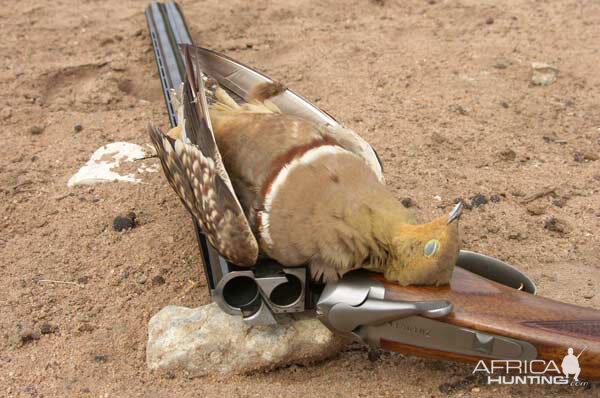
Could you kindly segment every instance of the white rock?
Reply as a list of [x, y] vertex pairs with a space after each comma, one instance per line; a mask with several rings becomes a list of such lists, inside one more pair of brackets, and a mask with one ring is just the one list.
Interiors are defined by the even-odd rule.
[[280, 320], [280, 324], [265, 326], [247, 326], [240, 317], [227, 315], [214, 303], [196, 309], [174, 306], [167, 306], [150, 319], [148, 330], [149, 334], [146, 353], [147, 365], [150, 369], [166, 371], [180, 369], [199, 374], [236, 374], [283, 366], [294, 363], [304, 363], [326, 358], [335, 354], [346, 345], [347, 341], [333, 334], [317, 319], [308, 315], [285, 315]]
[[549, 85], [555, 82], [557, 78], [559, 71], [556, 67], [543, 63], [535, 62], [531, 64], [533, 71], [532, 80], [532, 84], [537, 85]]
[[[145, 157], [146, 153], [142, 147], [135, 144], [124, 142], [115, 142], [103, 146], [95, 151], [88, 162], [74, 175], [69, 180], [67, 184], [70, 188], [74, 186], [108, 182], [121, 181], [133, 183], [137, 183], [141, 181], [133, 174], [121, 175], [111, 170], [120, 166], [121, 161], [127, 161], [131, 162], [137, 159]], [[158, 166], [154, 167], [146, 167], [142, 165], [137, 172], [153, 172], [158, 171]], [[110, 159], [113, 161], [106, 161]]]

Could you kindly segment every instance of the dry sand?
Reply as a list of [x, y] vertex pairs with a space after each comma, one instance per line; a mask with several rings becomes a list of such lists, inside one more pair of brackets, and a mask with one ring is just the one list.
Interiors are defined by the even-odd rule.
[[[356, 347], [327, 362], [232, 378], [204, 377], [191, 379], [182, 373], [158, 376], [144, 365], [147, 320], [166, 304], [197, 306], [209, 302], [205, 281], [198, 271], [199, 258], [190, 219], [160, 172], [146, 175], [144, 184], [115, 183], [68, 189], [66, 182], [100, 145], [116, 141], [149, 142], [144, 129], [150, 121], [166, 128], [167, 118], [144, 15], [145, 1], [4, 1], [0, 10], [0, 88], [2, 133], [0, 137], [0, 306], [0, 397], [172, 397], [316, 396], [336, 397], [421, 396], [597, 396], [599, 388], [488, 386], [470, 378], [472, 366], [387, 353], [372, 363], [364, 350]], [[599, 1], [487, 1], [461, 0], [252, 2], [211, 0], [181, 1], [196, 43], [221, 51], [276, 78], [314, 102], [365, 137], [376, 148], [385, 163], [388, 185], [399, 198], [412, 197], [423, 220], [444, 213], [456, 197], [469, 198], [478, 193], [497, 200], [466, 212], [462, 220], [465, 247], [504, 259], [533, 276], [543, 296], [600, 309], [599, 281], [600, 161], [596, 161], [600, 146]], [[531, 62], [548, 62], [561, 70], [556, 82], [548, 86], [531, 85]], [[138, 215], [139, 227], [121, 234], [111, 229], [114, 216], [131, 211]], [[545, 229], [548, 218], [557, 217], [562, 232]], [[537, 193], [545, 194], [526, 206], [521, 200]], [[76, 282], [72, 284], [43, 282], [39, 279]]]

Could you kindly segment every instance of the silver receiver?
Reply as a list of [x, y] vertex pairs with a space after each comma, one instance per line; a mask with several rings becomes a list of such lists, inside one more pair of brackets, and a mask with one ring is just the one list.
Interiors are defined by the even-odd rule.
[[317, 316], [330, 330], [375, 347], [380, 347], [382, 339], [414, 346], [493, 359], [531, 360], [537, 358], [537, 351], [534, 346], [527, 342], [456, 326], [434, 320], [449, 315], [453, 310], [452, 304], [446, 301], [421, 301], [413, 302], [384, 300], [384, 287], [382, 283], [367, 277], [364, 271], [359, 270], [348, 274], [336, 282], [327, 285], [317, 303]]

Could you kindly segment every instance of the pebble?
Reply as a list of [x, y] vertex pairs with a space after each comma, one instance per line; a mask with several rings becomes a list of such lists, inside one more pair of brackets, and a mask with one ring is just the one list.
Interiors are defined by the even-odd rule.
[[141, 284], [145, 284], [147, 281], [147, 276], [143, 275], [138, 279], [138, 283]]
[[155, 276], [152, 280], [153, 285], [158, 286], [165, 284], [165, 278], [159, 275], [157, 276]]
[[490, 25], [494, 23], [494, 18], [490, 17], [488, 17], [485, 22], [488, 25]]
[[564, 197], [559, 197], [554, 199], [553, 199], [552, 203], [557, 207], [562, 208], [566, 205], [567, 201], [568, 200]]
[[555, 232], [562, 233], [566, 232], [567, 227], [566, 226], [565, 222], [553, 216], [552, 216], [545, 221], [544, 228], [550, 231]]
[[78, 123], [74, 125], [74, 130], [75, 132], [79, 132], [82, 131], [83, 128], [81, 124]]
[[44, 130], [42, 127], [38, 126], [32, 126], [29, 130], [30, 134], [33, 135], [41, 135]]
[[488, 203], [488, 198], [487, 200], [486, 196], [479, 194], [476, 195], [470, 198], [472, 208], [473, 207], [479, 207]]
[[381, 358], [382, 354], [382, 350], [380, 349], [374, 348], [370, 348], [368, 351], [368, 360], [371, 362], [375, 362], [379, 360]]
[[533, 74], [531, 79], [532, 85], [542, 86], [549, 85], [555, 82], [557, 78], [559, 71], [556, 67], [543, 63], [538, 63], [536, 62], [531, 64], [533, 70]]
[[494, 203], [497, 203], [501, 201], [503, 197], [503, 194], [494, 194], [490, 196], [490, 201]]
[[511, 240], [522, 241], [527, 239], [527, 235], [523, 235], [519, 232], [516, 233], [513, 233], [508, 235], [508, 239]]
[[516, 153], [514, 150], [510, 149], [505, 149], [499, 153], [499, 156], [502, 160], [507, 161], [514, 161], [516, 158]]
[[407, 197], [401, 200], [402, 205], [406, 208], [409, 208], [415, 206], [416, 204], [412, 198], [408, 197]]
[[599, 159], [598, 155], [590, 151], [579, 151], [574, 153], [574, 160], [577, 162], [595, 161]]
[[506, 109], [510, 107], [509, 106], [508, 102], [504, 101], [501, 101], [500, 104], [502, 107]]
[[136, 224], [136, 213], [131, 212], [124, 216], [118, 216], [114, 218], [113, 223], [113, 229], [117, 231], [123, 231], [123, 230], [135, 228]]
[[90, 278], [88, 276], [84, 276], [79, 278], [77, 279], [79, 280], [77, 280], [79, 284], [84, 285], [88, 283]]
[[448, 383], [444, 383], [438, 386], [438, 390], [443, 393], [448, 393], [452, 391], [453, 389], [452, 385]]
[[46, 335], [55, 333], [58, 331], [58, 327], [55, 326], [47, 323], [43, 323], [40, 327], [40, 331], [42, 335]]
[[106, 363], [108, 359], [108, 356], [106, 355], [97, 355], [94, 357], [94, 361], [100, 363]]

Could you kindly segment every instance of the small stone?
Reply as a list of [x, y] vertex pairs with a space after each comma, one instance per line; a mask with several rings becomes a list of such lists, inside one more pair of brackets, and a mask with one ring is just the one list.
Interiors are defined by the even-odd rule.
[[147, 276], [143, 275], [138, 279], [138, 283], [141, 284], [145, 284], [147, 281]]
[[43, 323], [40, 327], [40, 331], [42, 335], [46, 335], [55, 333], [58, 331], [58, 327], [52, 325], [47, 323]]
[[502, 107], [506, 109], [510, 107], [509, 106], [508, 102], [504, 101], [501, 101], [500, 104]]
[[78, 123], [74, 125], [74, 130], [75, 132], [79, 132], [82, 131], [83, 128], [81, 124]]
[[523, 235], [519, 232], [516, 233], [513, 233], [508, 235], [508, 239], [511, 240], [522, 241], [527, 239], [527, 235]]
[[552, 201], [553, 205], [554, 205], [557, 207], [562, 208], [566, 205], [567, 201], [567, 198], [563, 197], [557, 197], [559, 198], [554, 198]]
[[595, 295], [594, 293], [586, 293], [588, 294], [584, 294], [583, 297], [586, 299], [591, 299], [596, 296]]
[[39, 126], [32, 126], [29, 131], [31, 135], [41, 135], [44, 130], [44, 128]]
[[473, 387], [471, 390], [471, 392], [475, 393], [479, 393], [480, 392], [480, 388], [478, 387]]
[[121, 275], [121, 279], [124, 280], [128, 278], [129, 277], [129, 273], [128, 271], [124, 271]]
[[502, 160], [507, 161], [514, 161], [516, 158], [516, 153], [514, 150], [510, 149], [505, 149], [499, 153], [499, 156]]
[[498, 203], [502, 200], [503, 196], [504, 195], [498, 194], [494, 194], [490, 196], [490, 201], [494, 203]]
[[574, 153], [574, 160], [577, 162], [595, 161], [599, 159], [598, 155], [592, 152], [588, 151], [579, 151]]
[[493, 67], [500, 70], [503, 70], [507, 68], [507, 65], [505, 63], [499, 62], [495, 64], [494, 63]]
[[453, 112], [457, 113], [463, 116], [467, 115], [468, 111], [461, 106], [462, 105], [457, 104], [453, 104], [449, 106], [449, 110]]
[[117, 231], [123, 231], [123, 230], [135, 228], [136, 224], [136, 220], [135, 213], [131, 212], [124, 216], [118, 216], [114, 218], [113, 223], [113, 229]]
[[536, 63], [531, 64], [533, 70], [533, 74], [531, 80], [532, 84], [539, 86], [543, 86], [552, 84], [556, 81], [559, 71], [556, 67], [543, 63]]
[[412, 198], [408, 197], [401, 199], [401, 201], [402, 205], [406, 208], [409, 208], [415, 206], [415, 204], [416, 204]]
[[472, 207], [479, 207], [488, 203], [488, 198], [487, 200], [486, 196], [479, 194], [476, 195], [470, 198], [470, 200]]
[[152, 280], [153, 285], [158, 286], [165, 284], [165, 278], [159, 275], [157, 276], [155, 276]]
[[490, 17], [488, 17], [485, 22], [488, 25], [490, 25], [494, 23], [494, 18]]
[[553, 216], [552, 216], [545, 221], [544, 228], [550, 231], [555, 232], [562, 233], [566, 232], [567, 228], [566, 223], [563, 221]]
[[94, 361], [100, 363], [106, 363], [108, 360], [108, 356], [106, 355], [97, 355], [94, 357]]
[[90, 278], [88, 276], [85, 276], [78, 278], [78, 280], [77, 280], [80, 285], [84, 285], [88, 283]]
[[487, 232], [493, 234], [498, 233], [500, 229], [498, 226], [494, 225], [488, 225], [486, 228]]
[[172, 380], [176, 378], [176, 376], [175, 374], [171, 372], [168, 372], [163, 375], [163, 378], [168, 380]]
[[443, 393], [450, 393], [453, 389], [452, 385], [449, 383], [444, 383], [438, 386], [438, 390]]
[[545, 207], [542, 205], [534, 203], [527, 205], [527, 212], [531, 215], [538, 216], [544, 214], [546, 211]]
[[381, 357], [382, 353], [382, 350], [375, 348], [370, 348], [368, 351], [368, 359], [370, 362], [374, 362], [378, 361]]

